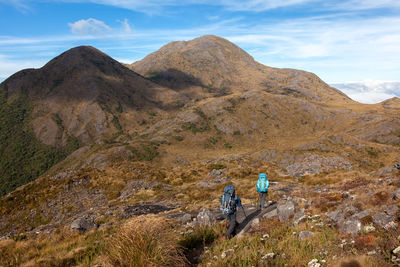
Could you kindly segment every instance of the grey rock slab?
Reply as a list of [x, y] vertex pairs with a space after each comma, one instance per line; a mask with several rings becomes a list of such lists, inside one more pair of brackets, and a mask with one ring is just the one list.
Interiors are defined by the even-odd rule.
[[379, 212], [381, 213], [377, 213], [372, 216], [374, 224], [375, 224], [383, 228], [390, 223], [394, 221], [394, 216], [389, 215], [384, 212]]
[[86, 232], [92, 229], [97, 227], [92, 217], [88, 216], [84, 216], [73, 221], [70, 226], [71, 229], [77, 230], [80, 232]]
[[338, 209], [338, 210], [333, 211], [326, 214], [327, 217], [330, 222], [336, 225], [341, 223], [345, 218], [344, 212], [343, 211]]
[[397, 200], [400, 199], [400, 188], [398, 188], [393, 192], [392, 197], [393, 200]]
[[352, 219], [345, 221], [341, 226], [341, 232], [342, 234], [346, 234], [357, 235], [361, 230], [362, 225], [360, 221], [356, 219]]
[[371, 213], [369, 209], [362, 211], [351, 216], [351, 219], [354, 219], [361, 220], [370, 215]]
[[294, 216], [295, 212], [295, 205], [293, 201], [279, 201], [277, 207], [277, 213], [278, 217], [281, 222], [286, 222], [290, 220], [291, 216]]
[[391, 205], [387, 207], [386, 212], [388, 215], [392, 215], [393, 217], [397, 212], [398, 214], [399, 209], [397, 205]]
[[299, 239], [302, 240], [314, 235], [314, 233], [310, 231], [302, 231], [300, 232], [299, 233]]
[[264, 214], [263, 217], [264, 218], [268, 220], [273, 218], [277, 216], [278, 215], [277, 213], [277, 209], [275, 209], [271, 211]]
[[212, 212], [203, 208], [198, 214], [196, 218], [197, 219], [197, 223], [201, 225], [211, 225], [215, 224], [215, 217]]

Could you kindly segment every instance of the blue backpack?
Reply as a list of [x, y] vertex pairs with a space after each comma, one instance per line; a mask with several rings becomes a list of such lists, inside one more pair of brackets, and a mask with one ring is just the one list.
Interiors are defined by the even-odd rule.
[[235, 212], [236, 210], [236, 206], [235, 189], [233, 185], [231, 184], [229, 185], [228, 185], [224, 188], [224, 192], [220, 199], [221, 203], [221, 208], [220, 208], [224, 215], [225, 214], [231, 214]]
[[261, 173], [260, 172], [259, 177], [257, 184], [257, 192], [268, 192], [269, 182], [267, 178], [267, 175], [263, 173]]

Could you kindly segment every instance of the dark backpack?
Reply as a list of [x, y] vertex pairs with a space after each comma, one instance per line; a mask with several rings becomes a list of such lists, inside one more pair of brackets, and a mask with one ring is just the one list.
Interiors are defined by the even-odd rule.
[[224, 188], [224, 192], [222, 196], [221, 197], [221, 210], [223, 213], [224, 214], [231, 214], [235, 212], [236, 210], [235, 193], [235, 189], [233, 185], [228, 185]]

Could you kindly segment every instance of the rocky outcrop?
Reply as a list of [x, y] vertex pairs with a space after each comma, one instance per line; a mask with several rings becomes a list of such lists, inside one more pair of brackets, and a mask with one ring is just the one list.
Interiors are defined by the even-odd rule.
[[97, 227], [97, 226], [94, 221], [93, 217], [89, 216], [84, 216], [73, 221], [70, 226], [71, 229], [76, 230], [83, 233], [88, 231], [92, 229]]
[[296, 162], [287, 166], [286, 170], [289, 175], [295, 177], [300, 177], [306, 175], [313, 175], [318, 174], [322, 172], [329, 172], [335, 170], [341, 169], [351, 171], [352, 167], [351, 163], [343, 158], [339, 157], [323, 157], [317, 154], [305, 154], [305, 155], [296, 160]]

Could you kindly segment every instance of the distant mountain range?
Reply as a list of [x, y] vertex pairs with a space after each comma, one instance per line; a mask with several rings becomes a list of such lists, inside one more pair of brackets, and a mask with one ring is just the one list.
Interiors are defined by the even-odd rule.
[[356, 101], [363, 103], [371, 104], [380, 102], [393, 97], [400, 97], [400, 82], [392, 81], [379, 81], [373, 80], [369, 81], [352, 82], [334, 83], [330, 83], [331, 86], [336, 88], [340, 90], [346, 94], [351, 98]]

